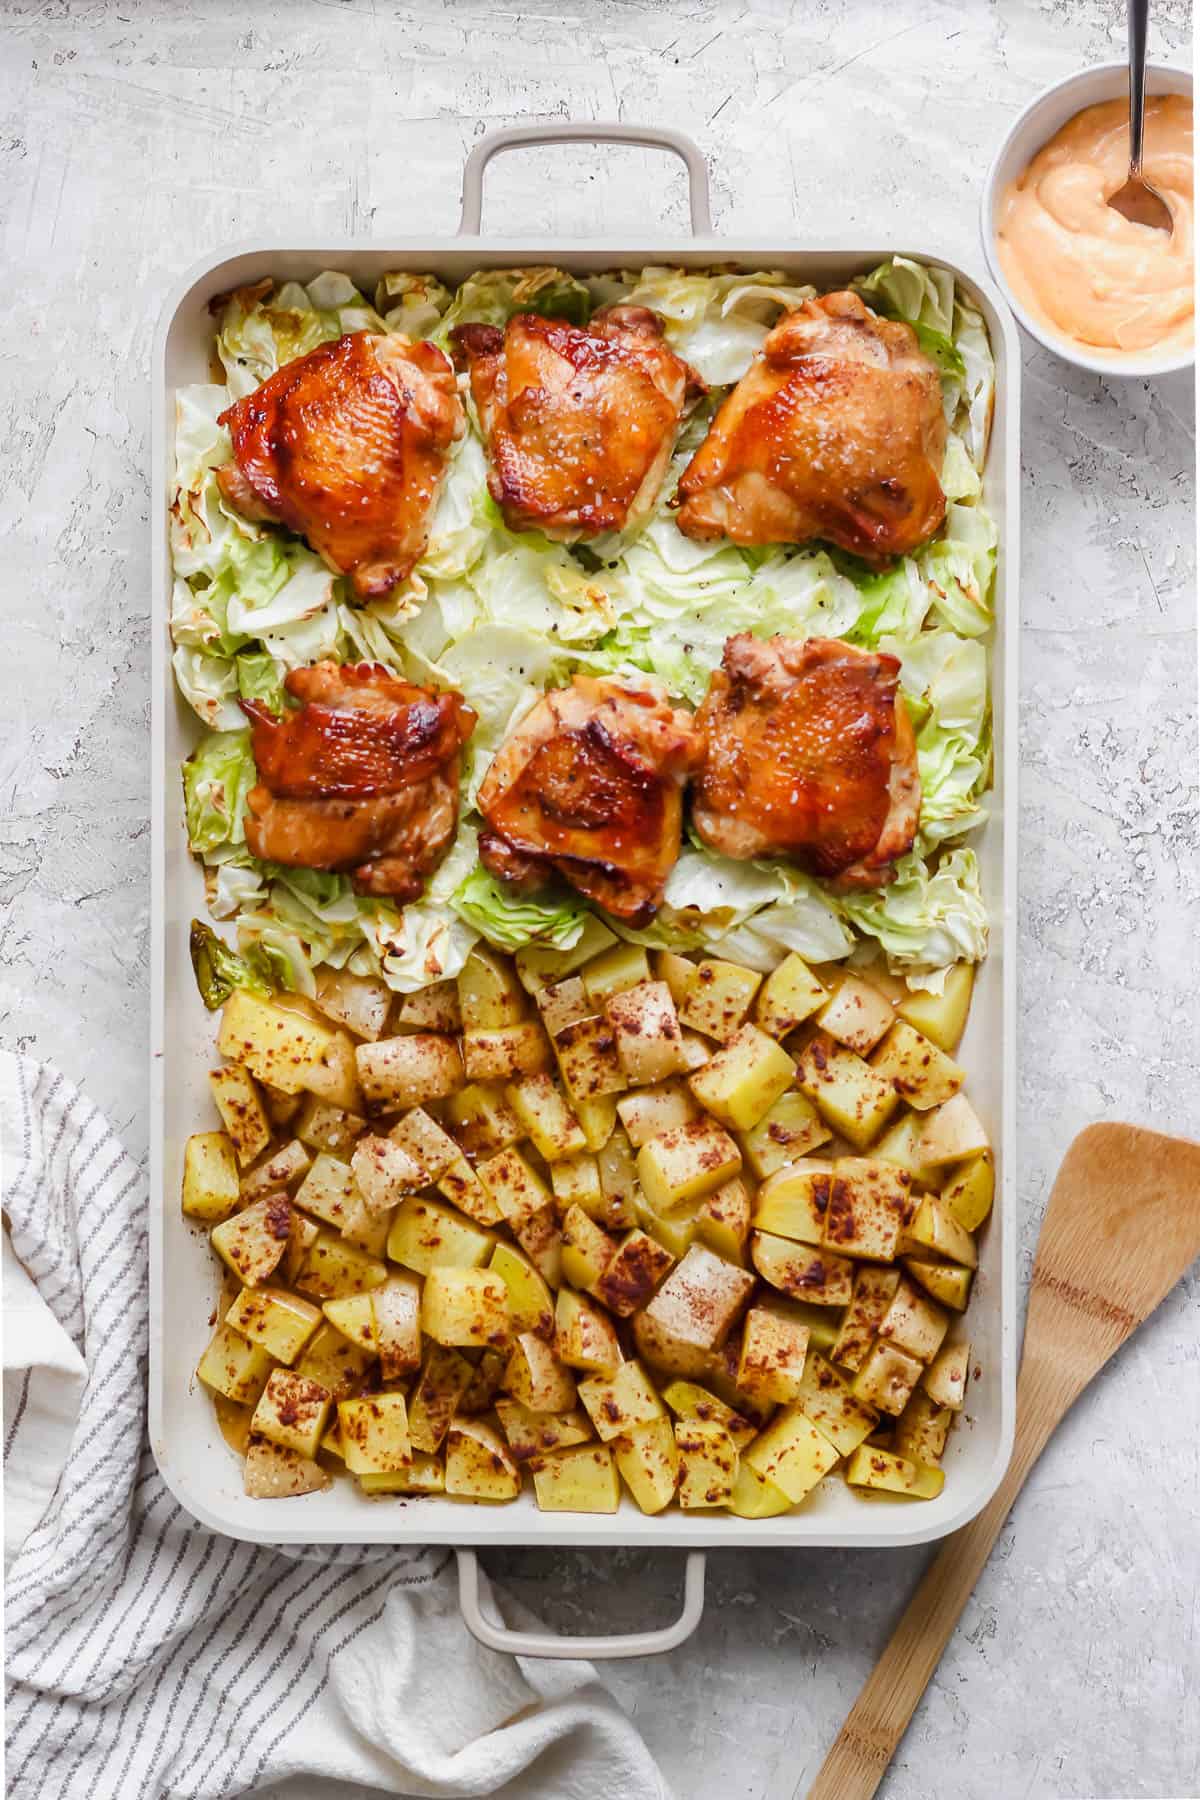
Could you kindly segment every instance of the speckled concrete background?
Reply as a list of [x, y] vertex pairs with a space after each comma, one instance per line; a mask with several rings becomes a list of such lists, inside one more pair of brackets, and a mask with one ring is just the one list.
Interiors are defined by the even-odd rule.
[[[1, 388], [4, 676], [0, 684], [0, 1023], [8, 1040], [56, 1061], [106, 1109], [136, 1155], [145, 1152], [148, 750], [148, 349], [164, 293], [186, 264], [229, 240], [452, 230], [463, 154], [483, 129], [523, 117], [620, 117], [692, 130], [712, 161], [716, 229], [751, 235], [925, 236], [974, 259], [979, 180], [1015, 108], [1059, 73], [1122, 53], [1121, 0], [530, 0], [529, 4], [380, 0], [34, 0], [0, 5], [0, 204], [8, 266]], [[1200, 840], [1197, 829], [1191, 381], [1116, 385], [1026, 350], [1024, 419], [1020, 1192], [1027, 1254], [1060, 1152], [1080, 1124], [1108, 1115], [1198, 1134]], [[1078, 1410], [1043, 1460], [884, 1787], [890, 1800], [1048, 1800], [1200, 1794], [1200, 1359], [1200, 1287], [1193, 1278]], [[922, 1563], [922, 1553], [714, 1556], [702, 1631], [671, 1657], [605, 1671], [685, 1800], [791, 1800], [812, 1774]], [[660, 163], [636, 152], [510, 156], [489, 176], [488, 217], [550, 232], [683, 226], [675, 176], [659, 202]], [[675, 1559], [528, 1551], [490, 1558], [492, 1568], [555, 1623], [621, 1629], [666, 1617], [675, 1595]], [[1153, 48], [1177, 64], [1187, 58], [1187, 0], [1157, 0]]]

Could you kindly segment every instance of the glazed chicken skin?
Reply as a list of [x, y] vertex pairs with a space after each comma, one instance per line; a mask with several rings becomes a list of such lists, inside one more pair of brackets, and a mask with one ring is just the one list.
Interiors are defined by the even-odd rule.
[[679, 481], [677, 523], [684, 535], [702, 540], [724, 537], [748, 546], [826, 540], [878, 566], [923, 544], [944, 521], [945, 497], [939, 481], [946, 440], [939, 372], [920, 349], [910, 325], [877, 317], [850, 291], [807, 301], [771, 330], [753, 364], [718, 410], [708, 434]]
[[919, 819], [920, 789], [914, 734], [898, 685], [900, 662], [892, 655], [861, 650], [832, 638], [800, 641], [778, 636], [764, 641], [746, 634], [730, 637], [696, 722], [707, 735], [706, 758], [693, 788], [693, 822], [705, 844], [738, 860], [781, 854], [843, 889], [880, 886], [891, 878], [893, 862], [912, 847]]
[[384, 595], [411, 572], [427, 544], [429, 523], [453, 444], [466, 427], [452, 366], [442, 352], [429, 343], [359, 331], [324, 345], [284, 365], [255, 390], [219, 415], [232, 435], [234, 460], [217, 470], [218, 485], [229, 504], [248, 518], [281, 524], [303, 537], [334, 571], [350, 576], [357, 594], [364, 599]]
[[259, 701], [241, 702], [252, 724], [252, 748], [260, 780], [247, 797], [245, 828], [247, 844], [254, 856], [283, 865], [351, 873], [359, 891], [408, 901], [421, 894], [424, 877], [440, 862], [457, 829], [461, 752], [476, 719], [459, 694], [428, 690], [400, 680], [378, 664], [338, 665], [327, 662], [290, 671], [283, 686], [301, 706], [278, 717]]
[[656, 911], [681, 845], [683, 783], [704, 749], [690, 713], [672, 708], [661, 685], [649, 679], [633, 688], [615, 679], [575, 676], [570, 687], [546, 694], [497, 752], [475, 802], [488, 827], [479, 838], [480, 859], [497, 878], [523, 889], [539, 888], [557, 874], [610, 913], [636, 926], [647, 922]]
[[637, 526], [649, 514], [657, 497], [685, 408], [704, 388], [697, 374], [665, 344], [660, 316], [643, 307], [616, 305], [599, 310], [585, 328], [530, 313], [515, 314], [505, 329], [475, 323], [459, 327], [450, 335], [456, 356], [469, 367], [472, 392], [490, 454], [489, 488], [511, 530], [534, 528], [567, 542]]

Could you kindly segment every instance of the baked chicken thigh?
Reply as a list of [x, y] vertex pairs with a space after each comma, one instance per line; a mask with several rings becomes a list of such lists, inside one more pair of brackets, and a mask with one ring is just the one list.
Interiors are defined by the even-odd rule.
[[684, 534], [695, 539], [726, 538], [755, 545], [826, 540], [876, 565], [917, 548], [939, 528], [946, 509], [940, 478], [946, 438], [939, 372], [921, 350], [910, 325], [877, 317], [850, 291], [806, 301], [771, 330], [754, 362], [718, 411], [708, 434], [679, 482], [677, 523]]
[[649, 678], [635, 688], [614, 679], [575, 676], [570, 687], [546, 694], [497, 752], [476, 800], [488, 828], [479, 837], [480, 860], [498, 878], [522, 888], [540, 887], [557, 874], [615, 916], [635, 925], [646, 923], [655, 913], [681, 844], [683, 781], [699, 760], [703, 747], [690, 713], [672, 708], [661, 685]]
[[534, 527], [555, 538], [571, 541], [637, 525], [648, 515], [656, 499], [686, 405], [704, 389], [698, 375], [665, 344], [660, 316], [643, 307], [615, 305], [599, 310], [585, 328], [527, 313], [514, 315], [505, 329], [477, 323], [460, 326], [451, 335], [456, 354], [469, 368], [473, 396], [490, 453], [489, 490], [514, 531]]
[[425, 548], [430, 521], [452, 444], [465, 430], [465, 417], [450, 362], [433, 344], [362, 332], [342, 337], [288, 363], [219, 417], [230, 429], [235, 458], [217, 471], [218, 484], [228, 503], [246, 517], [281, 524], [303, 536], [333, 570], [348, 575], [362, 598], [383, 596], [410, 572]]
[[892, 862], [912, 848], [920, 813], [920, 788], [914, 735], [898, 684], [900, 662], [892, 655], [861, 650], [833, 639], [795, 640], [778, 636], [765, 641], [743, 634], [727, 640], [721, 669], [714, 671], [697, 723], [707, 736], [706, 758], [693, 788], [693, 823], [701, 838], [715, 850], [738, 859], [778, 855], [789, 857], [844, 889], [878, 886], [890, 879]]
[[283, 685], [300, 706], [277, 717], [259, 701], [241, 702], [252, 723], [252, 747], [260, 782], [248, 794], [245, 818], [246, 843], [257, 858], [286, 865], [351, 873], [359, 891], [406, 900], [416, 898], [454, 836], [457, 824], [461, 751], [474, 726], [475, 715], [457, 693], [427, 690], [398, 679], [378, 664], [338, 665], [328, 662], [290, 671]]

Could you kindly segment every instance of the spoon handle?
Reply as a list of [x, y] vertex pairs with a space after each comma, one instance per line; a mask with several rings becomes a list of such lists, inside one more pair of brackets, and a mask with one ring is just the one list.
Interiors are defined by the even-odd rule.
[[1146, 47], [1147, 41], [1149, 0], [1128, 0], [1127, 11], [1129, 71], [1130, 137], [1130, 171], [1133, 176], [1141, 176], [1143, 149]]

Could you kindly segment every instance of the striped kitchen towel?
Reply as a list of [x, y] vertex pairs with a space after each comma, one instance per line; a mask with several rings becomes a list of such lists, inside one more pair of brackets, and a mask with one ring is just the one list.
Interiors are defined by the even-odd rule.
[[447, 1553], [390, 1547], [269, 1550], [211, 1534], [187, 1516], [160, 1478], [146, 1442], [145, 1393], [148, 1331], [146, 1182], [100, 1115], [60, 1074], [27, 1059], [0, 1053], [0, 1188], [16, 1257], [5, 1273], [5, 1482], [22, 1540], [7, 1570], [7, 1796], [23, 1800], [224, 1800], [290, 1777], [339, 1778], [369, 1792], [565, 1800], [667, 1797], [668, 1791], [641, 1739], [586, 1663], [521, 1661], [482, 1648], [461, 1625]]

